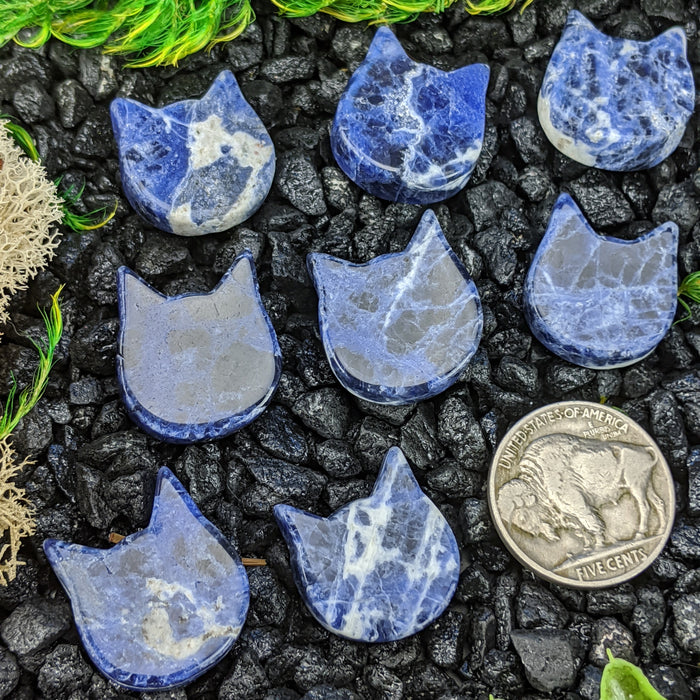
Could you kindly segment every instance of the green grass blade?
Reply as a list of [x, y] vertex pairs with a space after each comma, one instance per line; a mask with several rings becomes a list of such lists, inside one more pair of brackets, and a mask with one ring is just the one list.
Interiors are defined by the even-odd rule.
[[[64, 202], [62, 206], [63, 217], [62, 222], [74, 231], [78, 232], [92, 230], [100, 228], [113, 218], [116, 213], [118, 206], [118, 200], [116, 200], [112, 210], [108, 212], [107, 207], [104, 207], [85, 214], [78, 214], [71, 209], [81, 197], [85, 187], [84, 183], [78, 190], [72, 185], [60, 195]], [[62, 178], [58, 177], [54, 183], [58, 189]]]
[[62, 208], [63, 212], [63, 223], [76, 232], [95, 230], [102, 227], [113, 218], [116, 213], [119, 201], [115, 201], [113, 209], [108, 212], [106, 207], [92, 211], [84, 215], [77, 214], [71, 211], [68, 204], [65, 202]]
[[43, 394], [47, 386], [50, 372], [55, 361], [55, 351], [61, 338], [63, 330], [63, 321], [59, 302], [59, 298], [63, 285], [51, 296], [51, 306], [49, 312], [39, 309], [47, 331], [47, 341], [30, 340], [39, 354], [39, 364], [30, 386], [26, 387], [17, 397], [18, 385], [13, 375], [12, 380], [12, 386], [6, 400], [3, 414], [0, 420], [0, 441], [11, 434], [19, 422], [32, 410]]
[[27, 131], [22, 127], [12, 122], [10, 116], [6, 114], [0, 114], [0, 120], [7, 120], [4, 125], [6, 130], [11, 134], [17, 143], [33, 161], [39, 162], [39, 155], [33, 140]]
[[692, 318], [692, 310], [686, 298], [695, 303], [700, 303], [700, 271], [696, 271], [686, 276], [679, 286], [677, 294], [679, 304], [683, 307], [686, 312], [685, 316], [674, 323], [674, 325], [683, 322]]

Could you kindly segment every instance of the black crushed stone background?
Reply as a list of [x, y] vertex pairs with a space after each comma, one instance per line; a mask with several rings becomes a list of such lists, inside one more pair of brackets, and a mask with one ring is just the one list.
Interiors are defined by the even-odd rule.
[[[269, 3], [258, 4], [258, 20], [239, 40], [183, 61], [177, 69], [125, 70], [120, 59], [70, 50], [54, 41], [38, 52], [9, 45], [0, 50], [0, 106], [30, 128], [51, 177], [62, 175], [65, 186], [86, 182], [85, 209], [121, 202], [115, 220], [99, 232], [65, 235], [56, 259], [12, 304], [12, 319], [0, 346], [0, 392], [7, 393], [11, 371], [26, 384], [35, 358], [22, 334], [42, 332], [36, 309], [63, 282], [65, 334], [46, 397], [13, 436], [17, 451], [37, 458], [21, 479], [37, 509], [38, 532], [22, 548], [27, 564], [0, 596], [0, 697], [112, 700], [137, 695], [117, 689], [93, 670], [82, 649], [62, 590], [46, 563], [40, 544], [48, 536], [104, 548], [110, 530], [127, 534], [147, 524], [157, 467], [167, 463], [184, 483], [205, 514], [233, 541], [242, 555], [265, 557], [270, 566], [249, 570], [253, 602], [244, 631], [230, 654], [216, 668], [184, 689], [151, 694], [152, 699], [290, 700], [415, 699], [555, 698], [596, 700], [606, 649], [639, 664], [668, 700], [700, 697], [697, 663], [700, 645], [700, 315], [674, 328], [650, 358], [627, 369], [595, 372], [559, 361], [534, 341], [519, 310], [523, 279], [558, 192], [570, 191], [600, 231], [630, 238], [669, 218], [681, 226], [680, 276], [700, 268], [700, 179], [696, 113], [678, 150], [654, 170], [620, 175], [588, 169], [556, 153], [538, 128], [535, 99], [549, 55], [574, 4], [610, 34], [646, 40], [673, 24], [683, 24], [689, 38], [689, 56], [700, 82], [700, 9], [697, 0], [538, 0], [524, 12], [489, 19], [470, 17], [460, 7], [395, 28], [409, 54], [446, 70], [481, 60], [491, 65], [484, 153], [466, 190], [434, 208], [450, 243], [476, 279], [485, 311], [485, 332], [479, 352], [467, 372], [448, 392], [412, 408], [374, 406], [354, 399], [334, 381], [317, 334], [316, 299], [303, 263], [306, 252], [323, 251], [357, 261], [404, 248], [422, 209], [379, 201], [350, 184], [333, 162], [327, 134], [338, 98], [374, 32], [320, 16], [295, 22], [278, 18]], [[548, 585], [522, 569], [505, 551], [489, 522], [484, 486], [490, 455], [509, 425], [534, 407], [562, 399], [600, 400], [601, 395], [624, 410], [654, 435], [672, 466], [678, 497], [676, 526], [667, 549], [646, 574], [616, 588], [585, 593]], [[273, 404], [257, 422], [229, 439], [206, 445], [174, 447], [147, 438], [129, 422], [119, 401], [114, 369], [117, 322], [115, 272], [125, 263], [166, 294], [209, 290], [244, 247], [254, 254], [265, 302], [284, 350], [284, 374]], [[369, 492], [384, 452], [392, 445], [402, 446], [420, 482], [455, 528], [466, 567], [449, 610], [423, 633], [402, 642], [372, 646], [341, 641], [312, 621], [292, 584], [286, 549], [270, 514], [273, 503], [286, 502], [324, 514]], [[108, 108], [114, 95], [128, 96], [156, 105], [201, 95], [217, 74], [231, 68], [273, 136], [279, 161], [276, 182], [266, 203], [250, 221], [226, 233], [187, 240], [152, 230], [132, 212], [121, 192]]]

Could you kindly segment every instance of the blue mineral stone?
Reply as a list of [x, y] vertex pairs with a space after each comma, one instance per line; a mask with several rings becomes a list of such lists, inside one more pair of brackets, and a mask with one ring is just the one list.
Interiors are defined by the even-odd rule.
[[483, 325], [480, 299], [474, 282], [447, 242], [434, 213], [429, 209], [423, 216], [407, 248], [402, 252], [383, 255], [363, 264], [355, 264], [324, 254], [309, 254], [307, 262], [319, 296], [319, 318], [322, 341], [331, 367], [342, 385], [353, 394], [373, 402], [391, 404], [406, 404], [431, 397], [443, 391], [458, 379], [477, 349]]
[[263, 202], [271, 186], [275, 168], [274, 146], [261, 120], [244, 98], [232, 73], [224, 70], [200, 100], [183, 100], [158, 110], [130, 99], [116, 98], [111, 105], [112, 122], [118, 146], [122, 185], [129, 202], [140, 215], [154, 226], [165, 231], [188, 236], [224, 231], [249, 218]]
[[386, 200], [418, 204], [430, 204], [451, 197], [464, 187], [470, 176], [481, 151], [485, 124], [485, 99], [490, 70], [485, 64], [473, 64], [448, 73], [410, 59], [390, 29], [379, 27], [365, 59], [352, 76], [338, 105], [331, 131], [331, 146], [338, 164], [350, 179], [370, 193]]
[[184, 443], [221, 438], [247, 425], [263, 411], [271, 399], [281, 374], [281, 355], [276, 335], [260, 298], [252, 255], [246, 252], [237, 258], [217, 286], [209, 293], [165, 297], [124, 266], [118, 270], [118, 291], [120, 326], [117, 372], [123, 399], [131, 419], [148, 433], [167, 442]]
[[70, 598], [77, 628], [84, 646], [92, 661], [103, 674], [123, 687], [136, 690], [159, 690], [185, 684], [211, 668], [227, 653], [239, 635], [245, 620], [249, 603], [249, 585], [245, 570], [236, 552], [219, 531], [200, 512], [188, 494], [168, 468], [159, 470], [152, 514], [148, 527], [127, 537], [110, 549], [105, 550], [49, 539], [44, 541], [44, 551], [54, 571]]
[[421, 490], [400, 448], [394, 447], [387, 452], [373, 491], [369, 497], [351, 502], [325, 519], [285, 505], [275, 505], [274, 514], [289, 549], [293, 576], [301, 595], [312, 614], [325, 628], [347, 639], [371, 642], [382, 642], [398, 640], [416, 633], [434, 621], [446, 608], [456, 589], [460, 568], [460, 558], [456, 539], [449, 525], [439, 510]]
[[549, 139], [562, 153], [583, 164], [613, 171], [629, 171], [653, 167], [672, 153], [679, 144], [694, 109], [695, 91], [692, 71], [686, 57], [687, 40], [683, 28], [675, 27], [646, 42], [611, 37], [600, 32], [579, 11], [571, 10], [563, 34], [551, 57], [538, 98], [538, 111], [541, 125]]
[[556, 202], [545, 234], [534, 257], [525, 282], [523, 301], [525, 316], [534, 335], [552, 352], [570, 362], [586, 367], [598, 369], [621, 367], [637, 362], [653, 351], [672, 325], [677, 303], [677, 267], [678, 227], [669, 221], [633, 241], [597, 235], [569, 195], [563, 193]]

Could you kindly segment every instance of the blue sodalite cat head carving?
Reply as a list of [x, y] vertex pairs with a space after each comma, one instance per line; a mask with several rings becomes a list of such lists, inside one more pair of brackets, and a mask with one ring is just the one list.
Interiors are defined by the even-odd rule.
[[457, 193], [467, 182], [479, 156], [483, 142], [485, 119], [485, 98], [489, 75], [488, 65], [479, 64], [470, 65], [449, 73], [410, 60], [389, 27], [379, 27], [365, 59], [352, 76], [338, 105], [331, 132], [331, 146], [337, 162], [350, 179], [368, 192], [386, 200], [420, 204], [428, 204], [443, 200]]
[[569, 14], [563, 34], [551, 57], [539, 95], [538, 111], [541, 124], [550, 141], [567, 156], [583, 164], [614, 171], [629, 171], [653, 167], [673, 152], [679, 144], [694, 108], [695, 92], [692, 71], [686, 57], [686, 37], [682, 28], [676, 27], [647, 42], [610, 37], [600, 32], [579, 12], [573, 10]]
[[319, 296], [319, 318], [322, 340], [332, 369], [345, 388], [360, 397], [375, 402], [395, 404], [410, 403], [436, 395], [456, 381], [477, 349], [482, 329], [481, 305], [475, 284], [447, 242], [434, 213], [428, 209], [423, 216], [411, 241], [403, 252], [384, 255], [359, 265], [324, 254], [308, 255], [308, 265]]
[[123, 188], [129, 201], [139, 214], [159, 229], [182, 235], [198, 235], [226, 230], [250, 217], [262, 203], [271, 186], [275, 167], [274, 146], [261, 120], [244, 98], [232, 73], [224, 70], [200, 100], [183, 100], [158, 110], [130, 99], [117, 98], [111, 105], [112, 122], [118, 146]]
[[179, 443], [221, 438], [246, 425], [259, 415], [271, 399], [281, 374], [281, 354], [274, 330], [260, 298], [252, 256], [247, 252], [237, 258], [214, 290], [206, 294], [186, 294], [169, 298], [159, 293], [125, 267], [120, 268], [118, 275], [120, 330], [117, 366], [124, 402], [131, 417], [142, 429], [162, 440]]
[[345, 638], [370, 642], [381, 642], [398, 640], [418, 632], [436, 619], [447, 606], [456, 588], [460, 567], [458, 546], [449, 525], [438, 509], [420, 489], [400, 449], [395, 447], [388, 452], [370, 497], [352, 502], [325, 519], [285, 505], [275, 505], [274, 514], [290, 551], [292, 571], [299, 591], [314, 617], [327, 629]]
[[671, 327], [677, 304], [677, 263], [678, 229], [675, 223], [667, 222], [637, 239], [630, 241], [597, 235], [569, 195], [563, 193], [555, 204], [546, 233], [538, 248], [527, 275], [523, 296], [525, 316], [534, 335], [554, 353], [574, 364], [599, 369], [627, 366], [650, 354]]
[[44, 542], [44, 549], [51, 566], [70, 597], [77, 628], [88, 655], [103, 674], [123, 687], [139, 690], [156, 690], [181, 685], [204, 673], [225, 655], [238, 637], [245, 620], [249, 603], [249, 587], [246, 573], [236, 552], [217, 529], [204, 518], [180, 483], [167, 468], [159, 470], [151, 521], [147, 528], [129, 536], [110, 549], [104, 550], [49, 539]]

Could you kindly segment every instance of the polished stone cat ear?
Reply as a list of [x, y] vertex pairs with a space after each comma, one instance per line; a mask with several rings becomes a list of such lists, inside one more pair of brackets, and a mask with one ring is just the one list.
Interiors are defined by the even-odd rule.
[[563, 193], [555, 204], [546, 233], [534, 257], [526, 279], [523, 296], [524, 313], [533, 333], [549, 350], [572, 363], [596, 369], [621, 367], [637, 362], [653, 351], [672, 325], [677, 303], [677, 265], [678, 229], [675, 223], [667, 222], [637, 239], [631, 241], [597, 235], [569, 195]]
[[331, 146], [338, 164], [350, 179], [373, 195], [387, 200], [419, 204], [430, 204], [451, 197], [465, 186], [479, 157], [483, 141], [485, 121], [485, 98], [489, 75], [488, 65], [476, 64], [448, 73], [410, 59], [390, 29], [379, 27], [365, 59], [352, 76], [338, 105], [331, 131]]
[[237, 553], [218, 530], [204, 518], [181, 484], [166, 467], [158, 473], [152, 516], [148, 527], [127, 537], [109, 550], [103, 550], [52, 540], [44, 541], [44, 550], [53, 569], [70, 598], [77, 628], [87, 653], [100, 672], [121, 686], [135, 690], [154, 690], [171, 688], [191, 681], [216, 664], [229, 650], [239, 635], [247, 614], [249, 599], [248, 579]]
[[271, 186], [275, 168], [274, 147], [263, 123], [244, 98], [232, 73], [224, 70], [201, 99], [176, 102], [161, 109], [152, 108], [130, 99], [117, 98], [111, 105], [112, 122], [118, 146], [122, 185], [129, 201], [139, 214], [159, 229], [182, 235], [198, 235], [226, 230], [250, 217], [263, 202]]
[[694, 109], [695, 91], [692, 71], [686, 56], [686, 39], [683, 29], [676, 27], [647, 42], [610, 37], [597, 30], [581, 13], [571, 10], [563, 34], [551, 57], [539, 95], [538, 110], [541, 125], [551, 142], [564, 154], [583, 164], [614, 171], [629, 171], [653, 167], [672, 153], [679, 144]]
[[477, 289], [472, 279], [447, 242], [434, 213], [428, 209], [423, 216], [411, 240], [404, 252], [384, 255], [360, 265], [321, 254], [308, 255], [308, 266], [319, 296], [319, 320], [322, 340], [330, 364], [339, 381], [349, 391], [362, 398], [379, 403], [398, 404], [412, 403], [439, 394], [456, 381], [477, 349], [482, 329], [482, 311]]
[[394, 641], [416, 633], [435, 620], [447, 606], [456, 588], [460, 569], [459, 550], [450, 526], [437, 508], [420, 489], [400, 449], [395, 447], [388, 451], [373, 491], [369, 497], [351, 502], [325, 519], [285, 505], [275, 505], [274, 514], [290, 551], [292, 572], [301, 595], [312, 614], [325, 628], [347, 639], [370, 642]]
[[118, 291], [120, 322], [119, 348], [117, 367], [122, 396], [130, 416], [143, 430], [166, 442], [184, 443], [221, 438], [247, 425], [263, 411], [271, 399], [281, 374], [281, 355], [276, 335], [260, 298], [252, 256], [247, 252], [237, 258], [214, 290], [205, 294], [188, 294], [172, 297], [161, 295], [127, 268], [121, 267], [118, 274]]
[[667, 48], [671, 49], [676, 56], [684, 56], [687, 51], [687, 47], [688, 43], [687, 36], [683, 28], [679, 26], [675, 26], [670, 28], [651, 40], [651, 43], [662, 49]]

